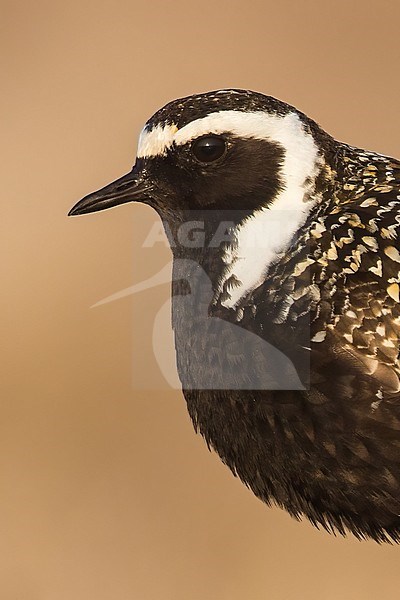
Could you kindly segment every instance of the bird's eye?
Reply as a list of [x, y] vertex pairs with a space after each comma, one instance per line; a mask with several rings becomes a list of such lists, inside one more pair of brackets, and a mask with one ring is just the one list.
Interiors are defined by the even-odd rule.
[[194, 141], [191, 147], [191, 150], [196, 159], [200, 162], [205, 163], [209, 163], [217, 160], [223, 156], [226, 150], [226, 142], [222, 137], [214, 136], [204, 136]]

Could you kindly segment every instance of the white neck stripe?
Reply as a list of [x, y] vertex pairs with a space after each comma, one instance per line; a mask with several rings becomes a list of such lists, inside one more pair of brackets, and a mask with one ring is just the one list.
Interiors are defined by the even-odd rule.
[[[271, 205], [254, 212], [252, 216], [239, 225], [235, 233], [236, 244], [227, 254], [227, 267], [219, 283], [219, 291], [225, 286], [228, 297], [222, 302], [226, 308], [234, 308], [246, 296], [262, 283], [271, 264], [287, 250], [294, 235], [306, 221], [307, 217], [318, 198], [315, 194], [315, 181], [322, 165], [322, 159], [319, 155], [317, 147], [311, 135], [302, 130], [290, 132], [284, 143], [285, 157], [280, 171], [284, 186]], [[228, 286], [231, 279], [240, 282], [240, 285]]]
[[[255, 112], [230, 111], [215, 112], [191, 122], [180, 129], [175, 125], [159, 125], [149, 131], [143, 130], [139, 140], [138, 157], [164, 156], [172, 145], [181, 146], [202, 135], [213, 134], [231, 133], [239, 137], [271, 141], [279, 144], [284, 151], [283, 163], [280, 170], [280, 177], [283, 188], [277, 195], [271, 205], [257, 211], [235, 230], [236, 244], [227, 250], [225, 257], [226, 268], [219, 283], [219, 292], [225, 287], [228, 296], [223, 303], [227, 308], [234, 308], [241, 300], [261, 283], [269, 267], [288, 247], [294, 234], [304, 223], [312, 207], [317, 200], [314, 193], [315, 187], [315, 180], [323, 162], [313, 137], [305, 128], [297, 113], [293, 112], [281, 116], [261, 111]], [[236, 281], [235, 285], [230, 286], [229, 281]]]

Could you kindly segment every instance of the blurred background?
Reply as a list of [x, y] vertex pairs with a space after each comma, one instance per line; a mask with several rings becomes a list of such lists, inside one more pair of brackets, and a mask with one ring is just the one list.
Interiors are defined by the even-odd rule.
[[[92, 308], [100, 300], [158, 273], [171, 258], [164, 241], [143, 248], [143, 243], [157, 218], [147, 207], [131, 205], [81, 218], [67, 219], [67, 211], [78, 199], [130, 170], [134, 161], [137, 137], [146, 119], [164, 103], [180, 96], [223, 87], [249, 88], [273, 95], [300, 108], [341, 141], [400, 157], [398, 1], [311, 1], [182, 1], [88, 0], [17, 2], [3, 0], [0, 28], [2, 93], [0, 99], [2, 120], [1, 317], [2, 321], [0, 415], [0, 595], [3, 600], [229, 600], [360, 600], [398, 597], [400, 548], [334, 537], [293, 520], [279, 509], [264, 507], [207, 449], [201, 438], [194, 434], [181, 393], [167, 388], [152, 349], [154, 319], [169, 296], [168, 284]], [[161, 333], [167, 358], [173, 356], [172, 338], [166, 325]]]

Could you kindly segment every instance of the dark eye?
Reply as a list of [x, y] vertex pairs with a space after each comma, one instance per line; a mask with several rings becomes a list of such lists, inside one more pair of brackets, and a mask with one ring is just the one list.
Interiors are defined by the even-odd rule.
[[193, 154], [198, 161], [205, 163], [213, 162], [222, 157], [226, 150], [226, 143], [223, 138], [216, 136], [205, 136], [200, 138], [199, 138], [192, 143], [191, 149]]

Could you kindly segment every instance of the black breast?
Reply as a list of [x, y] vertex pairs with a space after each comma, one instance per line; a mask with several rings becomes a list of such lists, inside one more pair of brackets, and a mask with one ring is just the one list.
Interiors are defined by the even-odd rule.
[[[371, 537], [377, 541], [400, 540], [400, 393], [398, 356], [400, 335], [399, 282], [400, 254], [397, 250], [398, 204], [398, 163], [382, 158], [371, 166], [371, 156], [363, 160], [353, 156], [355, 166], [341, 173], [344, 184], [329, 192], [329, 196], [297, 234], [285, 255], [270, 267], [263, 283], [233, 311], [210, 303], [212, 293], [206, 278], [193, 279], [194, 267], [183, 274], [183, 278], [192, 279], [191, 291], [197, 290], [201, 316], [190, 303], [182, 303], [177, 286], [173, 314], [179, 368], [189, 412], [195, 427], [229, 467], [265, 503], [275, 502], [297, 518], [304, 515], [313, 523], [344, 534], [348, 529], [358, 537]], [[268, 344], [285, 356], [286, 361], [275, 360], [262, 344]], [[211, 326], [214, 318], [223, 321], [222, 329]], [[354, 184], [361, 179], [364, 183], [360, 188]], [[224, 381], [223, 373], [233, 376]], [[259, 339], [258, 347], [251, 335]]]

